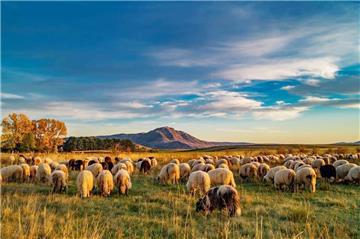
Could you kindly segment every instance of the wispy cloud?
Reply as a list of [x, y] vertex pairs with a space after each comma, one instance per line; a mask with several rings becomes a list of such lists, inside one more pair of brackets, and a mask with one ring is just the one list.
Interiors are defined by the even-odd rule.
[[10, 93], [6, 93], [2, 92], [0, 94], [0, 98], [3, 99], [23, 99], [26, 97], [19, 95]]

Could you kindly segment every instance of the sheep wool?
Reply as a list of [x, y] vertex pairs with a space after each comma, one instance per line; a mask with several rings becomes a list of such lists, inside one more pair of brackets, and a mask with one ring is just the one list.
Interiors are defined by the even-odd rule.
[[304, 185], [304, 186], [310, 190], [310, 192], [314, 193], [316, 190], [316, 173], [314, 169], [309, 167], [305, 167], [297, 171], [296, 174], [295, 179], [296, 191], [298, 191], [300, 186]]
[[293, 186], [295, 177], [296, 174], [294, 170], [290, 169], [281, 169], [275, 173], [274, 180], [274, 185], [276, 189], [278, 189], [282, 190], [284, 185], [285, 186], [288, 187], [290, 190], [292, 186]]
[[347, 182], [353, 182], [359, 184], [360, 184], [360, 166], [355, 166], [357, 167], [352, 167], [349, 171], [347, 175], [348, 176], [345, 176], [344, 180]]
[[270, 169], [266, 175], [264, 176], [264, 180], [268, 182], [272, 182], [274, 181], [275, 173], [280, 170], [284, 169], [288, 168], [287, 167], [280, 165], [282, 166], [278, 166], [271, 168]]
[[102, 196], [109, 196], [114, 188], [114, 183], [113, 176], [109, 170], [102, 170], [104, 171], [100, 172], [97, 178], [97, 184]]
[[180, 178], [180, 169], [178, 165], [173, 163], [169, 163], [162, 168], [158, 176], [158, 181], [162, 184], [166, 184], [170, 182], [173, 184], [177, 184]]
[[344, 164], [346, 164], [350, 163], [346, 160], [338, 160], [334, 162], [333, 165], [335, 168]]
[[86, 167], [85, 170], [87, 170], [93, 173], [94, 177], [96, 178], [103, 169], [102, 165], [99, 163], [95, 163], [93, 164], [92, 164]]
[[203, 194], [205, 194], [210, 188], [211, 183], [209, 175], [205, 172], [201, 171], [195, 171], [197, 172], [192, 172], [189, 177], [189, 179], [186, 185], [187, 189], [188, 192], [192, 195], [199, 191], [200, 192]]
[[211, 185], [229, 185], [233, 187], [236, 187], [236, 184], [234, 179], [233, 174], [229, 169], [222, 168], [218, 168], [216, 169], [210, 170], [208, 173], [211, 181]]
[[35, 181], [36, 177], [36, 173], [38, 169], [38, 166], [36, 165], [34, 165], [30, 167], [30, 181], [33, 182]]
[[180, 174], [180, 178], [183, 179], [187, 179], [189, 177], [191, 169], [190, 165], [187, 163], [181, 163], [179, 164]]
[[80, 172], [77, 177], [77, 189], [80, 196], [82, 198], [90, 197], [90, 194], [93, 189], [94, 185], [94, 177], [92, 172], [88, 170], [84, 170]]
[[119, 193], [119, 194], [123, 194], [128, 195], [128, 190], [131, 189], [132, 185], [130, 176], [128, 172], [129, 171], [123, 170], [125, 169], [120, 169], [114, 177], [115, 185], [117, 186]]
[[54, 169], [56, 170], [60, 170], [64, 172], [65, 174], [66, 180], [68, 180], [69, 173], [68, 170], [67, 166], [64, 164], [60, 164]]
[[60, 170], [56, 170], [52, 172], [51, 177], [51, 181], [53, 188], [52, 192], [54, 193], [58, 193], [65, 192], [67, 188], [66, 178], [66, 174], [62, 171]]
[[30, 178], [30, 167], [29, 165], [25, 163], [26, 164], [23, 164], [19, 165], [21, 166], [23, 170], [22, 179], [23, 182], [29, 182]]
[[125, 163], [122, 163], [121, 162], [117, 163], [111, 170], [111, 172], [113, 175], [117, 175], [115, 174], [121, 169], [127, 170], [127, 167]]
[[357, 165], [353, 163], [348, 163], [346, 164], [341, 165], [337, 167], [336, 168], [336, 176], [337, 180], [341, 180], [344, 179], [345, 175], [346, 177], [351, 168], [356, 167]]
[[2, 181], [11, 182], [21, 182], [22, 180], [23, 170], [21, 166], [17, 165], [12, 165], [0, 169], [0, 173], [2, 180]]
[[44, 163], [40, 163], [38, 166], [37, 172], [36, 173], [36, 177], [38, 182], [46, 183], [50, 182], [51, 169], [49, 165], [50, 164]]

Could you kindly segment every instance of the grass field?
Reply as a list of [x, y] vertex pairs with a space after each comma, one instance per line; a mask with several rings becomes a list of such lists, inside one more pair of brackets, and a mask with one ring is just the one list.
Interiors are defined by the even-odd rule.
[[[116, 190], [110, 197], [106, 198], [95, 195], [87, 199], [80, 199], [76, 194], [75, 178], [78, 172], [71, 172], [71, 178], [68, 192], [64, 194], [50, 194], [50, 186], [37, 184], [23, 184], [9, 183], [1, 185], [1, 238], [360, 238], [360, 188], [356, 185], [330, 185], [324, 182], [318, 182], [316, 193], [312, 194], [306, 192], [300, 193], [281, 192], [275, 191], [273, 187], [264, 183], [242, 183], [237, 179], [237, 189], [241, 196], [242, 216], [229, 219], [218, 210], [209, 216], [205, 216], [195, 212], [195, 204], [197, 197], [193, 198], [187, 195], [185, 191], [185, 184], [166, 186], [157, 185], [153, 180], [160, 168], [156, 168], [151, 175], [144, 176], [136, 173], [132, 176], [133, 187], [128, 197], [118, 195]], [[162, 156], [169, 158], [189, 159], [196, 156], [199, 152], [165, 152]], [[58, 155], [58, 159], [66, 158], [71, 155]], [[134, 158], [142, 155], [136, 154]]]

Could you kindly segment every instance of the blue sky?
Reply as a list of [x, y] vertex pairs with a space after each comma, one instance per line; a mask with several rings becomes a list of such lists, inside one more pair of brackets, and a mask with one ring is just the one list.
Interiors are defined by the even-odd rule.
[[333, 2], [295, 2], [291, 3], [247, 2], [78, 2], [28, 3], [2, 2], [2, 67], [1, 104], [3, 116], [11, 112], [24, 112], [32, 118], [48, 117], [61, 119], [67, 123], [70, 135], [91, 135], [146, 131], [153, 128], [167, 125], [189, 132], [202, 139], [221, 141], [239, 141], [293, 143], [327, 143], [341, 141], [354, 141], [360, 139], [359, 21], [359, 3]]

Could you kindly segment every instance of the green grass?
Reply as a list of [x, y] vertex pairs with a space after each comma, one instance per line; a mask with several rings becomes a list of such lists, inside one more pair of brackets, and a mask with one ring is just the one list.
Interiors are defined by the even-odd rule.
[[360, 238], [360, 187], [355, 185], [330, 185], [324, 184], [318, 185], [316, 194], [304, 193], [276, 192], [273, 187], [264, 183], [248, 183], [240, 184], [239, 179], [237, 188], [241, 196], [242, 216], [230, 219], [218, 211], [208, 216], [196, 213], [194, 205], [197, 199], [186, 195], [184, 184], [163, 186], [154, 183], [155, 172], [151, 175], [145, 176], [134, 174], [132, 178], [133, 186], [128, 197], [120, 195], [115, 190], [110, 197], [106, 198], [95, 195], [86, 199], [80, 199], [76, 194], [75, 180], [77, 173], [72, 171], [68, 194], [50, 194], [50, 186], [35, 184], [22, 184], [10, 183], [1, 185], [1, 238]]

